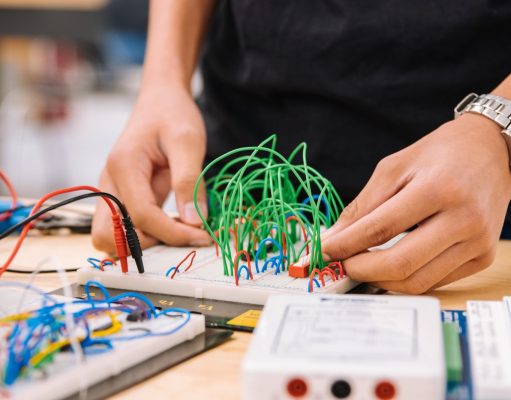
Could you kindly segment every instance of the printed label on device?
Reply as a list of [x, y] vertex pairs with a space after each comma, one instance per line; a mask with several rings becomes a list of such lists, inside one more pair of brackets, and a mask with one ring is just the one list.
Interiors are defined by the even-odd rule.
[[478, 399], [508, 399], [511, 392], [511, 365], [509, 361], [511, 357], [511, 336], [509, 311], [509, 302], [485, 301], [468, 301], [467, 306], [470, 357], [474, 392], [474, 397]]

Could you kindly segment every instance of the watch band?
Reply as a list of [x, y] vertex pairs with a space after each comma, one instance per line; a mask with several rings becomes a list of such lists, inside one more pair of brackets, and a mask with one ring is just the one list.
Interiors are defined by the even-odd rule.
[[500, 96], [489, 94], [478, 95], [474, 93], [470, 93], [454, 108], [454, 117], [456, 118], [467, 112], [479, 114], [484, 116], [493, 121], [503, 128], [501, 132], [507, 144], [509, 156], [509, 163], [511, 167], [511, 101]]

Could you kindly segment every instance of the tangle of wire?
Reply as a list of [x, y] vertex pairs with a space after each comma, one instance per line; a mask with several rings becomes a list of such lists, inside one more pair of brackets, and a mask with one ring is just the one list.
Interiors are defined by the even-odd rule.
[[[257, 273], [259, 273], [259, 260], [266, 260], [261, 271], [273, 268], [276, 274], [286, 270], [304, 254], [310, 254], [309, 274], [315, 269], [320, 270], [326, 266], [321, 253], [320, 231], [322, 227], [330, 227], [336, 220], [344, 206], [332, 183], [307, 164], [306, 154], [307, 148], [305, 142], [298, 145], [287, 159], [276, 150], [277, 136], [272, 135], [257, 146], [239, 148], [231, 151], [217, 158], [204, 168], [195, 187], [194, 200], [196, 208], [205, 228], [211, 236], [221, 253], [225, 275], [234, 276], [237, 285], [242, 270], [246, 270], [246, 277], [252, 277], [251, 260], [255, 263]], [[197, 198], [198, 188], [208, 171], [219, 164], [223, 165], [218, 174], [206, 181], [207, 194], [209, 203], [209, 212], [207, 220], [200, 210]], [[248, 264], [238, 267], [239, 259], [244, 260]], [[278, 252], [278, 256], [266, 257], [274, 252]]]
[[[4, 385], [12, 385], [21, 378], [44, 368], [46, 364], [51, 363], [59, 352], [72, 350], [71, 345], [73, 339], [77, 340], [86, 356], [110, 351], [114, 348], [113, 343], [117, 341], [126, 341], [155, 336], [169, 335], [175, 333], [188, 323], [191, 316], [188, 310], [177, 308], [168, 308], [158, 312], [149, 299], [139, 293], [129, 292], [114, 296], [110, 296], [106, 288], [97, 281], [88, 281], [85, 286], [85, 299], [81, 300], [77, 299], [70, 302], [60, 302], [54, 297], [49, 295], [33, 286], [14, 282], [0, 282], [0, 288], [15, 287], [33, 292], [42, 297], [42, 307], [31, 312], [22, 312], [0, 317], [0, 330], [1, 334], [0, 347], [0, 379]], [[136, 321], [156, 319], [165, 316], [181, 319], [178, 324], [171, 323], [168, 330], [130, 329], [123, 329], [133, 314]], [[93, 299], [90, 291], [95, 286], [105, 297], [100, 300]], [[74, 332], [69, 332], [66, 318], [72, 318]], [[103, 318], [107, 323], [98, 324], [98, 318]]]
[[[17, 241], [9, 257], [0, 268], [0, 276], [5, 272], [16, 256], [28, 232], [32, 225], [31, 223], [48, 212], [69, 204], [86, 198], [95, 197], [100, 197], [107, 203], [112, 215], [113, 233], [117, 256], [121, 264], [121, 268], [124, 273], [128, 271], [127, 257], [128, 253], [128, 246], [132, 257], [135, 261], [139, 273], [144, 273], [144, 268], [142, 258], [142, 252], [138, 237], [130, 217], [125, 207], [119, 199], [109, 193], [103, 192], [94, 187], [82, 185], [62, 189], [51, 192], [42, 197], [35, 205], [32, 209], [29, 216], [6, 230], [0, 234], [0, 240], [6, 237], [22, 228]], [[50, 198], [63, 194], [71, 193], [84, 190], [92, 192], [73, 197], [50, 206], [40, 211], [41, 206]], [[118, 207], [122, 216], [122, 220], [115, 207], [114, 204]]]

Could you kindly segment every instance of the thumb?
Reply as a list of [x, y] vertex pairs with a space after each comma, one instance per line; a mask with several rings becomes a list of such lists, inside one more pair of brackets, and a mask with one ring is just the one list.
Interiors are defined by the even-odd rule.
[[183, 134], [172, 137], [172, 143], [169, 144], [168, 149], [172, 188], [175, 193], [178, 212], [181, 220], [185, 223], [192, 225], [199, 226], [203, 224], [195, 206], [194, 201], [196, 195], [198, 208], [203, 218], [207, 218], [207, 209], [205, 183], [202, 179], [197, 190], [195, 190], [198, 178], [201, 173], [206, 150], [206, 143], [205, 134]]

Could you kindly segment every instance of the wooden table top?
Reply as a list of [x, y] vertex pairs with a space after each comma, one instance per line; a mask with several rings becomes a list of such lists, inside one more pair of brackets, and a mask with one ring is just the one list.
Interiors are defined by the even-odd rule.
[[[250, 340], [250, 334], [235, 332], [231, 340], [216, 348], [157, 375], [146, 381], [115, 395], [110, 399], [167, 399], [171, 397], [203, 400], [209, 398], [220, 399], [240, 399], [241, 383], [240, 365]], [[511, 241], [500, 241], [496, 259], [492, 266], [476, 275], [467, 278], [430, 293], [430, 295], [439, 298], [444, 309], [464, 309], [467, 300], [501, 300], [504, 295], [511, 295]], [[35, 266], [51, 253], [66, 259], [72, 258], [81, 264], [91, 253], [90, 238], [86, 235], [73, 235], [56, 238], [48, 237], [31, 238], [21, 249], [19, 257], [14, 262], [19, 264], [28, 263]], [[61, 286], [57, 273], [40, 274], [33, 283], [48, 292]], [[30, 274], [5, 273], [2, 280], [28, 281]], [[13, 239], [9, 239], [0, 245], [0, 258], [5, 259], [11, 248]], [[75, 273], [71, 272], [67, 274], [70, 281], [75, 281]]]

